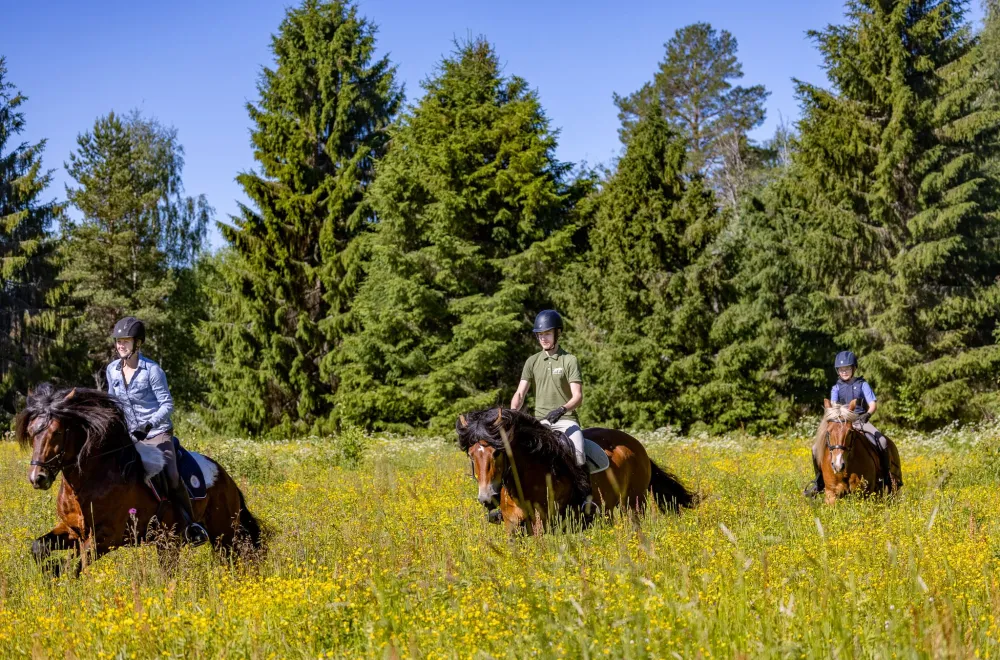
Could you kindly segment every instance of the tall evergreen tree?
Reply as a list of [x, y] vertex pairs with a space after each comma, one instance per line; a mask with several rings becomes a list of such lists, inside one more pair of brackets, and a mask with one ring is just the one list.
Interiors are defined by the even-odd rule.
[[[983, 405], [993, 405], [1000, 354], [995, 342], [1000, 305], [1000, 226], [997, 222], [998, 182], [985, 171], [994, 153], [1000, 117], [997, 106], [979, 103], [987, 77], [981, 76], [961, 1], [858, 0], [848, 3], [848, 24], [812, 33], [824, 56], [833, 90], [798, 83], [804, 111], [792, 172], [766, 212], [780, 251], [763, 244], [760, 249], [782, 256], [790, 266], [785, 279], [799, 277], [794, 299], [781, 302], [798, 320], [791, 324], [800, 329], [809, 325], [829, 341], [815, 338], [814, 344], [836, 348], [851, 348], [861, 354], [861, 369], [875, 383], [885, 411], [897, 418], [928, 425], [981, 415]], [[745, 309], [774, 309], [774, 284], [751, 291]], [[755, 279], [755, 259], [748, 259], [742, 277]], [[809, 373], [810, 358], [799, 361], [798, 374]], [[833, 382], [832, 368], [826, 367], [826, 380]]]
[[26, 99], [8, 80], [5, 60], [0, 56], [0, 426], [15, 412], [15, 398], [41, 376], [48, 341], [34, 322], [45, 305], [45, 296], [54, 278], [50, 261], [51, 243], [47, 238], [50, 226], [60, 210], [55, 203], [40, 199], [50, 180], [50, 174], [42, 170], [41, 156], [45, 145], [44, 140], [34, 144], [13, 142], [25, 127], [25, 117], [20, 107]]
[[653, 80], [631, 95], [614, 97], [622, 124], [621, 135], [623, 142], [628, 143], [632, 129], [643, 116], [653, 113], [661, 115], [688, 142], [687, 170], [708, 178], [727, 202], [734, 206], [743, 188], [747, 169], [758, 156], [746, 135], [765, 120], [765, 101], [769, 93], [760, 85], [750, 87], [734, 86], [733, 82], [743, 77], [742, 66], [737, 57], [737, 40], [727, 31], [718, 32], [707, 23], [697, 23], [679, 29], [665, 45], [666, 53]]
[[698, 411], [693, 405], [698, 388], [712, 364], [708, 341], [712, 318], [722, 306], [725, 286], [719, 278], [724, 268], [703, 251], [719, 232], [721, 217], [700, 177], [685, 178], [686, 146], [661, 116], [652, 113], [633, 125], [625, 154], [597, 199], [597, 215], [589, 236], [592, 249], [585, 259], [572, 269], [572, 284], [562, 290], [565, 306], [574, 321], [574, 332], [569, 335], [570, 346], [588, 367], [586, 409], [591, 416], [617, 426], [654, 427], [665, 424], [690, 425]]
[[374, 59], [376, 26], [358, 16], [355, 5], [339, 0], [309, 0], [288, 12], [271, 44], [277, 67], [264, 69], [258, 86], [259, 100], [246, 106], [253, 122], [252, 141], [261, 171], [241, 173], [237, 179], [252, 202], [231, 225], [219, 225], [231, 252], [222, 262], [221, 287], [214, 296], [202, 339], [213, 352], [209, 402], [220, 426], [259, 434], [277, 427], [306, 429], [327, 416], [338, 381], [330, 368], [348, 324], [351, 301], [360, 281], [360, 237], [371, 229], [374, 217], [364, 198], [387, 140], [386, 129], [403, 96], [395, 81], [395, 70], [386, 58]]
[[549, 305], [548, 296], [558, 268], [571, 255], [570, 207], [585, 187], [567, 183], [568, 166], [555, 159], [556, 138], [535, 94], [521, 77], [503, 75], [496, 53], [486, 41], [479, 39], [461, 45], [424, 84], [425, 95], [394, 130], [391, 148], [381, 163], [371, 197], [380, 221], [373, 238], [367, 278], [354, 305], [359, 327], [344, 345], [337, 413], [343, 420], [377, 426], [452, 424], [457, 412], [493, 404], [516, 384], [524, 359], [537, 348], [529, 331], [532, 314]]
[[69, 328], [64, 338], [68, 353], [64, 361], [64, 376], [78, 382], [89, 379], [100, 387], [104, 366], [111, 355], [110, 332], [117, 318], [131, 314], [144, 320], [149, 328], [146, 351], [159, 359], [172, 378], [172, 386], [181, 393], [195, 376], [188, 351], [175, 355], [162, 353], [160, 342], [175, 334], [191, 335], [193, 328], [178, 327], [174, 320], [185, 315], [183, 298], [175, 299], [180, 273], [190, 267], [199, 252], [212, 211], [204, 197], [192, 198], [182, 196], [183, 151], [175, 131], [134, 113], [124, 116], [112, 113], [95, 121], [94, 128], [78, 137], [78, 146], [66, 166], [76, 185], [67, 186], [67, 199], [82, 215], [81, 221], [64, 220], [58, 256], [62, 286], [58, 304]]

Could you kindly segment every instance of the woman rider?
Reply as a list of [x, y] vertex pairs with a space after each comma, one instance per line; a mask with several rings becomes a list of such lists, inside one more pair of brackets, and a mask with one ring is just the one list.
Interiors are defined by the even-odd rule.
[[199, 546], [209, 540], [206, 530], [194, 518], [191, 499], [178, 471], [176, 450], [173, 441], [171, 415], [173, 411], [173, 403], [164, 371], [157, 363], [142, 355], [139, 350], [145, 339], [145, 328], [143, 322], [131, 316], [120, 320], [115, 324], [112, 335], [116, 343], [117, 358], [107, 365], [106, 370], [109, 392], [119, 403], [124, 412], [129, 430], [135, 441], [159, 450], [165, 458], [164, 472], [169, 490], [168, 497], [177, 507], [186, 525], [183, 533], [190, 544]]

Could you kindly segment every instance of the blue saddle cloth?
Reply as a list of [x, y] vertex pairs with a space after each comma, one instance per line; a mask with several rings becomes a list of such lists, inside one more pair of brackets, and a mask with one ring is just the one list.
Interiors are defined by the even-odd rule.
[[178, 469], [180, 476], [186, 487], [192, 500], [199, 500], [207, 497], [207, 489], [202, 469], [192, 453], [183, 448], [180, 444], [179, 439], [173, 436], [173, 441], [177, 457]]

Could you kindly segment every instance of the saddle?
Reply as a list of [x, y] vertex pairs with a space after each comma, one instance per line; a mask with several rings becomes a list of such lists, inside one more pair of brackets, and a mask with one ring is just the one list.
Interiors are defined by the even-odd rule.
[[[205, 459], [197, 454], [188, 451], [181, 446], [178, 438], [172, 437], [177, 459], [178, 471], [192, 501], [206, 499], [208, 486], [199, 458]], [[161, 459], [158, 465], [147, 463], [146, 457], [142, 456], [146, 474], [145, 483], [160, 503], [167, 500], [168, 489]]]
[[610, 460], [603, 448], [596, 443], [590, 440], [585, 438], [584, 447], [587, 468], [590, 474], [598, 473], [608, 469], [610, 465]]

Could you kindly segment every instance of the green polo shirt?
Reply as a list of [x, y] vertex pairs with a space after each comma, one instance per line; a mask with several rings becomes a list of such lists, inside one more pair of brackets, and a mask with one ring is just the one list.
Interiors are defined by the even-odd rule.
[[[533, 355], [526, 361], [522, 371], [521, 380], [526, 380], [535, 388], [535, 418], [542, 419], [551, 411], [563, 405], [572, 398], [570, 383], [583, 383], [577, 358], [559, 347], [555, 354], [550, 357], [544, 350]], [[568, 411], [561, 419], [577, 420], [575, 411]]]

